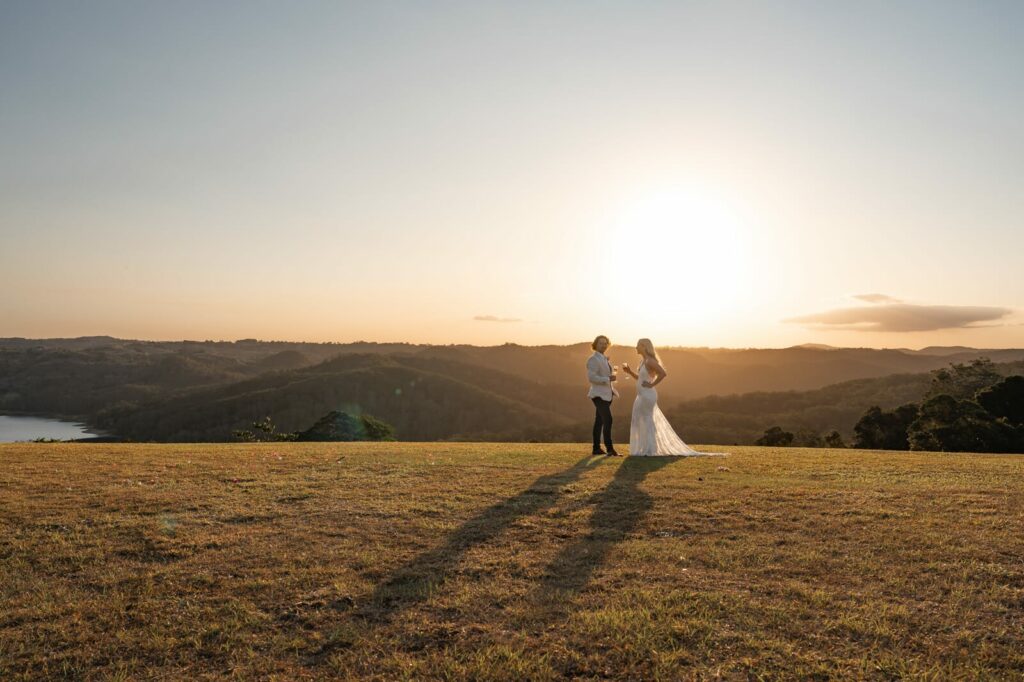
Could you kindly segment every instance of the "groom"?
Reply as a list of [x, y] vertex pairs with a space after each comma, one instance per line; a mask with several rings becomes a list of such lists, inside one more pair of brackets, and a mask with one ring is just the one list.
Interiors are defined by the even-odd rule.
[[[618, 379], [605, 352], [611, 344], [608, 337], [599, 334], [591, 345], [595, 353], [587, 359], [587, 369], [590, 386], [588, 396], [596, 406], [596, 412], [593, 433], [593, 455], [606, 454], [610, 456], [619, 456], [612, 443], [611, 428], [612, 424], [611, 405], [613, 398], [619, 394], [612, 384]], [[602, 432], [607, 452], [600, 449], [600, 438]]]

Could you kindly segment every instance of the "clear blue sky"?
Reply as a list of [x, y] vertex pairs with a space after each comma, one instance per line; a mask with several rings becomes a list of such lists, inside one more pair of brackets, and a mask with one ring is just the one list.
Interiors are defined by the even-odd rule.
[[570, 342], [601, 332], [676, 345], [776, 346], [811, 341], [845, 346], [1022, 345], [1024, 220], [1024, 2], [480, 2], [266, 3], [0, 2], [0, 336], [114, 335], [143, 338], [262, 338], [500, 343]]

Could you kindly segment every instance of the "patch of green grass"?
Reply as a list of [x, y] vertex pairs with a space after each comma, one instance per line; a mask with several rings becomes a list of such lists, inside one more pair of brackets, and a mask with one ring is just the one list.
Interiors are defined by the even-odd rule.
[[586, 456], [587, 446], [532, 444], [292, 443], [189, 445], [23, 443], [0, 446], [0, 679], [258, 678], [263, 679], [646, 679], [1021, 678], [1024, 665], [1024, 458], [1015, 456], [733, 447], [729, 458], [619, 459]]

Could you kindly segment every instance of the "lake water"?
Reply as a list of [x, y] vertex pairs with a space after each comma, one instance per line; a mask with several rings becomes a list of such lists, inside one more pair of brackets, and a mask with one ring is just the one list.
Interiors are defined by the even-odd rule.
[[0, 442], [30, 441], [38, 438], [71, 439], [90, 437], [96, 435], [87, 431], [84, 424], [42, 417], [12, 416], [0, 415]]

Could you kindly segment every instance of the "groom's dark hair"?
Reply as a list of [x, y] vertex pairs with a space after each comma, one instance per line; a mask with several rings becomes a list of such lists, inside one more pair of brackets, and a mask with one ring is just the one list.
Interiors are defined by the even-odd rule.
[[605, 339], [610, 345], [610, 340], [607, 336], [603, 335], [598, 335], [594, 340], [591, 345], [592, 349], [596, 351], [596, 347], [598, 343], [601, 339]]

